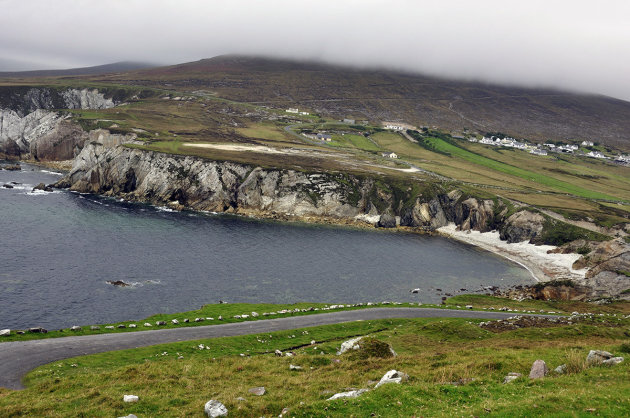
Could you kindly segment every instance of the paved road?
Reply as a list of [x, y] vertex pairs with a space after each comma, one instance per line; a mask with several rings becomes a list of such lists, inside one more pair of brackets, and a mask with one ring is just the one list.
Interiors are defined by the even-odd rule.
[[55, 361], [78, 356], [103, 352], [149, 346], [158, 344], [182, 341], [262, 333], [354, 321], [396, 318], [426, 318], [433, 317], [495, 319], [503, 319], [515, 315], [514, 313], [452, 310], [429, 308], [373, 308], [368, 309], [251, 321], [237, 323], [133, 332], [54, 338], [0, 343], [0, 386], [12, 389], [24, 389], [21, 380], [26, 373], [39, 366]]

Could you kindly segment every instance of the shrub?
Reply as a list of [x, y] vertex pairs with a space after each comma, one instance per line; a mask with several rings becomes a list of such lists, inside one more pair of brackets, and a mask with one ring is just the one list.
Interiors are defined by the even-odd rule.
[[395, 356], [389, 344], [371, 337], [364, 337], [358, 343], [360, 348], [357, 350], [352, 350], [349, 357], [353, 360], [363, 360], [371, 357], [384, 358], [389, 358]]
[[577, 253], [583, 255], [585, 255], [591, 252], [591, 250], [589, 246], [587, 245], [583, 245], [585, 246], [578, 247], [576, 250]]

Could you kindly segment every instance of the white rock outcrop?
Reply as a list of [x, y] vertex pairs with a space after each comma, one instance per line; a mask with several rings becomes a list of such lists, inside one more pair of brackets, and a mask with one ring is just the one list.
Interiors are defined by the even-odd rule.
[[0, 336], [9, 336], [11, 334], [11, 330], [9, 329], [3, 329], [1, 330], [0, 331]]
[[329, 401], [338, 399], [343, 398], [355, 398], [361, 395], [366, 392], [368, 392], [368, 389], [358, 389], [360, 390], [355, 390], [351, 391], [338, 393], [327, 399]]
[[337, 355], [340, 355], [348, 351], [353, 350], [358, 350], [361, 346], [357, 343], [364, 337], [357, 337], [346, 341], [341, 344], [340, 348], [337, 352]]
[[387, 372], [375, 386], [377, 388], [383, 385], [392, 383], [399, 384], [404, 381], [408, 380], [409, 376], [405, 373], [395, 370], [391, 370]]
[[124, 395], [123, 397], [123, 401], [127, 403], [131, 403], [138, 402], [139, 398], [138, 396], [134, 395]]

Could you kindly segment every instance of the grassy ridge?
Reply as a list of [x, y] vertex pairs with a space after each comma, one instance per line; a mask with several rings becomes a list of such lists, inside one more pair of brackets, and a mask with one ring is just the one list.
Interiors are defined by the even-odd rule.
[[[585, 368], [584, 359], [590, 348], [605, 349], [621, 356], [630, 350], [629, 319], [606, 317], [595, 326], [589, 323], [543, 328], [528, 328], [496, 333], [480, 328], [477, 320], [449, 319], [426, 319], [365, 321], [256, 335], [177, 343], [75, 358], [43, 366], [30, 373], [27, 378], [28, 388], [21, 392], [0, 391], [0, 409], [8, 416], [121, 416], [133, 413], [139, 416], [202, 416], [203, 406], [208, 399], [217, 399], [228, 407], [230, 416], [276, 416], [287, 406], [293, 416], [437, 416], [470, 415], [517, 416], [547, 414], [567, 416], [588, 414], [590, 410], [605, 416], [624, 416], [630, 414], [630, 402], [626, 395], [630, 389], [628, 361], [614, 367]], [[336, 356], [341, 341], [354, 336], [368, 334], [392, 345], [398, 357], [357, 359], [347, 355]], [[410, 374], [410, 381], [401, 385], [387, 385], [352, 400], [326, 401], [332, 394], [354, 388], [369, 387], [391, 368]], [[571, 373], [533, 381], [522, 378], [506, 386], [500, 382], [509, 371], [527, 374], [535, 359], [544, 359], [551, 368], [564, 363], [571, 365]], [[264, 385], [268, 393], [258, 398], [248, 393], [248, 388]], [[137, 394], [141, 400], [135, 404], [122, 403], [122, 394]], [[294, 357], [277, 357], [272, 354], [275, 349], [295, 352]], [[289, 371], [289, 364], [301, 366], [299, 371]], [[535, 301], [529, 301], [532, 308], [543, 307]]]

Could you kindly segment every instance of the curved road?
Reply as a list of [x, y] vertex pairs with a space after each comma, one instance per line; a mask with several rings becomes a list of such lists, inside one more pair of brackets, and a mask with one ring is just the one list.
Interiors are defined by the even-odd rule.
[[83, 355], [148, 346], [165, 343], [212, 338], [254, 334], [355, 321], [397, 318], [429, 318], [433, 317], [491, 319], [503, 319], [516, 315], [511, 313], [484, 311], [469, 311], [427, 308], [373, 308], [366, 309], [252, 321], [215, 325], [108, 334], [54, 338], [0, 343], [0, 386], [12, 389], [24, 389], [20, 379], [29, 371], [39, 366], [55, 361]]

